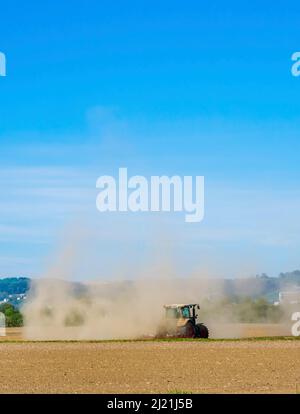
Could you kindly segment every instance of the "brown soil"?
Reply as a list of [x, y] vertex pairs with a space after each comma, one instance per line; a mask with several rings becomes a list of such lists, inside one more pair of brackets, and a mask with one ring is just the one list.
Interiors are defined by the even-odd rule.
[[1, 355], [0, 362], [0, 393], [19, 393], [165, 393], [172, 392], [215, 393], [297, 393], [300, 389], [300, 341], [278, 340], [201, 342], [201, 340], [179, 342], [101, 342], [97, 343], [81, 342], [72, 343], [62, 342], [44, 343], [22, 342], [16, 343], [0, 342]]

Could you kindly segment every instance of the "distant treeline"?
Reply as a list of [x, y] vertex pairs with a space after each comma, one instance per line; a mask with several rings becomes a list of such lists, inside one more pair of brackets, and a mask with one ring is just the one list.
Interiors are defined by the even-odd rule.
[[253, 299], [263, 297], [270, 302], [278, 301], [278, 297], [279, 291], [286, 290], [292, 287], [300, 286], [300, 270], [296, 270], [292, 272], [281, 273], [276, 277], [271, 277], [264, 273], [255, 277], [228, 279], [224, 279], [224, 295], [234, 301], [236, 297], [250, 297]]
[[201, 314], [201, 319], [208, 320], [212, 320], [215, 322], [224, 322], [233, 323], [237, 322], [242, 323], [279, 323], [283, 318], [285, 313], [283, 308], [281, 306], [277, 306], [269, 302], [264, 298], [253, 299], [242, 297], [240, 298], [235, 298], [235, 302], [227, 298], [217, 301], [209, 301], [207, 300], [203, 301], [200, 312]]
[[[263, 297], [272, 302], [278, 300], [278, 294], [280, 290], [286, 289], [290, 286], [300, 286], [300, 270], [296, 270], [291, 272], [281, 273], [276, 277], [271, 277], [264, 273], [261, 274], [254, 277], [226, 279], [220, 279], [224, 286], [224, 295], [233, 300], [237, 297], [250, 297], [254, 299], [256, 298]], [[11, 295], [23, 294], [27, 292], [31, 286], [31, 279], [24, 277], [15, 277], [11, 278], [4, 278], [0, 279], [0, 301]], [[80, 295], [85, 293], [85, 287], [84, 283], [72, 282], [65, 282], [70, 284], [72, 292], [76, 295]], [[132, 281], [127, 281], [128, 285], [131, 285]], [[115, 289], [113, 280], [111, 284]]]

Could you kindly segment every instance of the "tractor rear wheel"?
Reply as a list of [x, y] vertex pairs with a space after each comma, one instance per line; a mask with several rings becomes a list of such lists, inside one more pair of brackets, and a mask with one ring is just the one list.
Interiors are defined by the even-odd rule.
[[208, 338], [209, 336], [209, 332], [207, 327], [203, 324], [197, 324], [197, 337], [200, 338]]
[[187, 322], [186, 326], [185, 324], [185, 334], [184, 336], [188, 338], [194, 338], [196, 335], [195, 329], [194, 325], [190, 322]]

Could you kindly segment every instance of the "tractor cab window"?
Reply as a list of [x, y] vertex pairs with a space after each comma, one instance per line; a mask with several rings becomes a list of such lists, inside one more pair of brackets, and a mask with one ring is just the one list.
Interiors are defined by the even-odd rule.
[[182, 313], [183, 318], [190, 318], [190, 311], [188, 307], [183, 307], [181, 311]]
[[167, 308], [166, 311], [166, 316], [167, 318], [171, 318], [175, 319], [179, 318], [179, 314], [178, 309], [174, 308]]

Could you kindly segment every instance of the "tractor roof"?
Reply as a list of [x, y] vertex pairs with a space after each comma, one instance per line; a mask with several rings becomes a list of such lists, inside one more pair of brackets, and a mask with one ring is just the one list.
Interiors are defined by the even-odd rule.
[[198, 306], [198, 304], [167, 304], [169, 305], [164, 305], [164, 308], [177, 308], [175, 309], [179, 308], [188, 307]]

